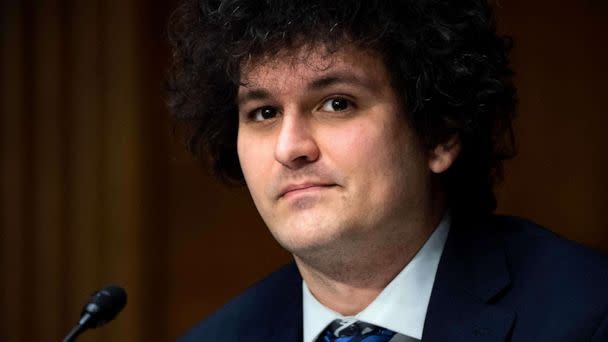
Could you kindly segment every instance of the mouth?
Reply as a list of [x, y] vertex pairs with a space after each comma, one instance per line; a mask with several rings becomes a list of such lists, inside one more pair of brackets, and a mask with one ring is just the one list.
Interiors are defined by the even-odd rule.
[[337, 185], [335, 184], [328, 184], [308, 183], [304, 183], [306, 184], [291, 185], [282, 190], [279, 196], [279, 199], [283, 198], [287, 198], [303, 194], [311, 193], [328, 189]]

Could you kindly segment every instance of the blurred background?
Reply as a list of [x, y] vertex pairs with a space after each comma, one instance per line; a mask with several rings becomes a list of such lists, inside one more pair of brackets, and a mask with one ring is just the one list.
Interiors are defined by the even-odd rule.
[[[71, 329], [90, 293], [108, 283], [119, 283], [130, 293], [127, 308], [112, 325], [83, 335], [81, 341], [169, 341], [184, 332], [187, 328], [271, 270], [289, 261], [289, 255], [276, 245], [262, 223], [244, 189], [223, 187], [211, 178], [202, 163], [188, 155], [164, 105], [163, 82], [170, 53], [166, 37], [166, 21], [177, 1], [111, 0], [0, 0], [0, 341], [58, 341]], [[513, 57], [520, 102], [516, 125], [520, 156], [506, 164], [506, 181], [498, 188], [499, 212], [528, 217], [567, 237], [597, 249], [608, 251], [608, 154], [606, 150], [608, 57], [607, 38], [608, 3], [602, 0], [529, 1], [513, 0], [498, 2], [499, 30], [515, 38]]]

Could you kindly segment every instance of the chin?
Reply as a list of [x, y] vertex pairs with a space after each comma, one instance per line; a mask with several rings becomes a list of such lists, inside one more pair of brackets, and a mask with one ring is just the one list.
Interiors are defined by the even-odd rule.
[[295, 255], [302, 256], [316, 254], [323, 252], [327, 252], [336, 248], [340, 243], [345, 233], [344, 229], [338, 228], [342, 225], [334, 226], [329, 226], [320, 222], [309, 222], [305, 225], [300, 222], [297, 224], [284, 225], [281, 227], [289, 227], [289, 231], [272, 232], [278, 243], [286, 250]]

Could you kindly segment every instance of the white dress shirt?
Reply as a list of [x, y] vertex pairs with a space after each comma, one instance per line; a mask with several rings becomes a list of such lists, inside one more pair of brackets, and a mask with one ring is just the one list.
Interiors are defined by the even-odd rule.
[[402, 270], [365, 309], [353, 317], [346, 317], [326, 307], [317, 300], [312, 294], [303, 280], [303, 342], [314, 342], [320, 333], [335, 319], [356, 319], [389, 329], [397, 333], [420, 340], [422, 336], [425, 319], [439, 261], [445, 245], [451, 222], [449, 213], [446, 213], [433, 233], [415, 256]]

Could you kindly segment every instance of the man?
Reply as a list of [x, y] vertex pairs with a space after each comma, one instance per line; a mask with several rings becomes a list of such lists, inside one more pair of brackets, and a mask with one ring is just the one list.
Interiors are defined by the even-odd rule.
[[208, 154], [218, 175], [230, 181], [245, 182], [260, 214], [278, 243], [292, 254], [295, 262], [264, 279], [195, 327], [181, 341], [580, 341], [608, 341], [608, 263], [605, 257], [559, 238], [526, 220], [491, 215], [496, 206], [493, 187], [501, 172], [502, 161], [513, 155], [511, 122], [515, 103], [508, 58], [509, 41], [496, 35], [490, 7], [482, 0], [320, 1], [225, 0], [184, 2], [174, 14], [171, 38], [175, 48], [170, 80], [170, 106], [177, 117], [192, 122], [191, 150]]

